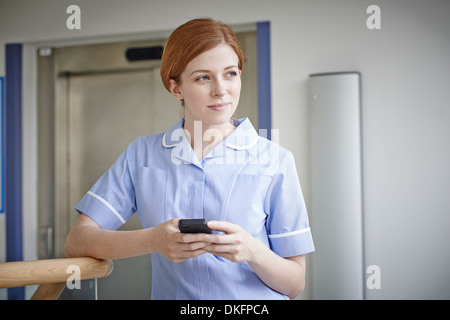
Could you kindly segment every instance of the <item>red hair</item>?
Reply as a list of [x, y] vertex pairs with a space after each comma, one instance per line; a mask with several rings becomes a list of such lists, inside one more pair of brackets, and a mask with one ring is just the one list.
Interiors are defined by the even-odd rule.
[[240, 44], [236, 35], [228, 25], [210, 19], [195, 19], [185, 23], [174, 30], [165, 44], [163, 53], [160, 73], [163, 84], [168, 91], [169, 89], [170, 78], [179, 83], [181, 73], [184, 71], [189, 62], [202, 53], [211, 49], [223, 43], [230, 45], [237, 54], [239, 61], [238, 67], [242, 71], [244, 63], [244, 56]]

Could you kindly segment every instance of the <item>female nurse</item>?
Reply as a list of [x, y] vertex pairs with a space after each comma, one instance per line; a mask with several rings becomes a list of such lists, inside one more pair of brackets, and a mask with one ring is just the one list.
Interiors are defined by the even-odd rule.
[[[295, 298], [303, 291], [305, 284], [305, 254], [314, 251], [314, 247], [303, 198], [292, 153], [276, 144], [259, 136], [248, 118], [233, 119], [239, 100], [244, 62], [243, 54], [236, 36], [228, 26], [210, 19], [195, 19], [180, 26], [170, 36], [165, 46], [161, 66], [161, 76], [164, 86], [184, 106], [184, 117], [166, 132], [141, 137], [132, 142], [111, 167], [94, 185], [75, 207], [80, 216], [67, 237], [65, 251], [67, 257], [89, 256], [101, 259], [115, 259], [151, 254], [152, 268], [152, 299], [282, 299]], [[200, 218], [209, 220], [208, 226], [214, 230], [213, 234], [187, 234], [179, 232], [178, 221], [182, 218]], [[137, 211], [144, 229], [129, 231], [115, 231]]]

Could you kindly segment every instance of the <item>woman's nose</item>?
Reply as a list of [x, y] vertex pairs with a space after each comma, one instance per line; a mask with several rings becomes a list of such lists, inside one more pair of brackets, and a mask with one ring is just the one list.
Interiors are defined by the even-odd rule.
[[222, 80], [217, 80], [214, 82], [214, 86], [212, 89], [212, 95], [217, 97], [221, 97], [225, 95], [226, 93], [226, 87]]

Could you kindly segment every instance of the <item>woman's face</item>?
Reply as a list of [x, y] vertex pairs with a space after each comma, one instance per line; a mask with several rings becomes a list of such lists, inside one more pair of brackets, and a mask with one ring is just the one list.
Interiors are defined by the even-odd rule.
[[185, 121], [192, 123], [195, 121], [201, 121], [205, 124], [210, 125], [220, 125], [228, 122], [234, 113], [237, 107], [240, 95], [241, 85], [241, 71], [238, 66], [239, 60], [237, 55], [230, 45], [222, 44], [199, 55], [188, 64], [180, 77], [181, 82], [177, 83], [173, 80], [170, 80], [170, 90], [177, 99], [183, 99], [185, 110]]

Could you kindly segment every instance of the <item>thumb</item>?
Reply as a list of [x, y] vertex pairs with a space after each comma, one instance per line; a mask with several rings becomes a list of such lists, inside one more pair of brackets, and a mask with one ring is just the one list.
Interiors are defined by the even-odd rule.
[[213, 230], [217, 231], [221, 231], [227, 234], [236, 232], [238, 226], [232, 223], [225, 221], [209, 221], [208, 223], [208, 227], [209, 227]]

